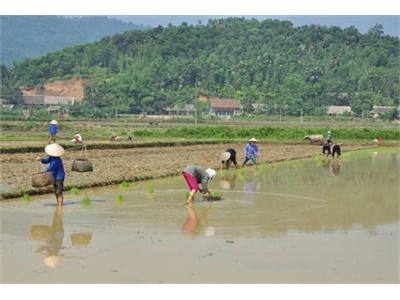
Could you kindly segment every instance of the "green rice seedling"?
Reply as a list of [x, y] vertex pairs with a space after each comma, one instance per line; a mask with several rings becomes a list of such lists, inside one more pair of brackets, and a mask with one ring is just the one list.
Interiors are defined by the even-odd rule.
[[124, 195], [120, 194], [118, 194], [116, 198], [116, 201], [121, 204], [126, 200]]
[[130, 183], [127, 181], [125, 180], [119, 185], [123, 188], [129, 188], [130, 187]]
[[83, 206], [89, 206], [91, 203], [92, 202], [89, 196], [86, 196], [82, 199], [81, 204]]
[[189, 196], [190, 194], [187, 190], [184, 194], [185, 199], [187, 199]]
[[31, 196], [29, 194], [25, 193], [23, 196], [23, 200], [24, 202], [28, 202], [31, 201]]
[[72, 187], [69, 191], [69, 193], [73, 196], [79, 195], [80, 194], [80, 190], [76, 187]]
[[246, 171], [245, 170], [244, 168], [240, 168], [238, 171], [239, 176], [244, 176]]
[[211, 196], [214, 197], [222, 197], [222, 193], [220, 192], [216, 192], [218, 191], [214, 192], [211, 192]]
[[148, 194], [149, 193], [154, 193], [154, 186], [152, 184], [148, 184], [146, 188]]
[[317, 154], [318, 155], [315, 155], [313, 159], [316, 165], [319, 166], [320, 166], [322, 162], [322, 158], [321, 155]]

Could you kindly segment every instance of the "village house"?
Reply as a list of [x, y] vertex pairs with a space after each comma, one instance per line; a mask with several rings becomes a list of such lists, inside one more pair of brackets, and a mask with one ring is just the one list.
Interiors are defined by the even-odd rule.
[[340, 115], [344, 113], [347, 113], [352, 114], [351, 107], [349, 106], [329, 106], [327, 110], [327, 114], [330, 115]]
[[58, 96], [36, 95], [24, 95], [23, 98], [25, 107], [26, 106], [37, 106], [41, 105], [52, 106], [62, 106], [73, 105], [75, 101], [74, 97]]
[[381, 117], [385, 114], [391, 112], [391, 111], [396, 108], [393, 106], [373, 106], [373, 108], [370, 112], [370, 114], [373, 118], [377, 118]]
[[234, 99], [224, 99], [215, 97], [211, 97], [209, 101], [209, 113], [212, 113], [219, 116], [231, 116], [236, 115], [241, 112], [241, 104], [240, 100]]

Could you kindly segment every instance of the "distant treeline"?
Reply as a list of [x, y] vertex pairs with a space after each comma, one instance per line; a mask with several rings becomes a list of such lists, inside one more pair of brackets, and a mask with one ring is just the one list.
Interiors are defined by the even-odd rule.
[[110, 35], [136, 29], [145, 29], [145, 27], [101, 16], [70, 17], [50, 16], [24, 16], [0, 16], [0, 29], [1, 33], [0, 54], [1, 52], [0, 62], [6, 65], [21, 61], [28, 58], [35, 58], [66, 47], [95, 41]]
[[68, 48], [47, 55], [39, 59], [31, 59], [17, 64], [11, 69], [2, 71], [7, 77], [5, 88], [12, 90], [19, 86], [43, 85], [47, 80], [79, 77], [87, 80], [84, 93], [87, 107], [111, 107], [134, 113], [158, 113], [168, 105], [194, 103], [199, 94], [241, 99], [245, 112], [252, 112], [254, 103], [263, 103], [292, 115], [325, 113], [324, 107], [328, 105], [351, 105], [355, 113], [369, 112], [373, 105], [398, 105], [400, 92], [399, 77], [399, 38], [384, 35], [382, 25], [373, 26], [367, 34], [361, 34], [354, 26], [343, 29], [339, 27], [310, 26], [294, 27], [291, 22], [267, 19], [262, 21], [239, 18], [229, 18], [221, 20], [211, 20], [205, 25], [189, 25], [184, 23], [179, 26], [159, 27], [145, 31], [131, 31], [105, 38], [98, 42]]
[[197, 139], [201, 138], [226, 139], [246, 139], [253, 137], [260, 139], [294, 140], [301, 141], [306, 135], [317, 134], [321, 134], [325, 136], [330, 129], [333, 134], [333, 140], [336, 141], [343, 139], [350, 140], [367, 140], [372, 141], [379, 136], [385, 140], [400, 140], [400, 131], [395, 129], [370, 129], [366, 128], [362, 129], [354, 128], [339, 128], [335, 129], [329, 128], [290, 128], [264, 127], [252, 128], [219, 126], [217, 127], [191, 127], [172, 128], [164, 130], [135, 130], [133, 135], [143, 137], [155, 137], [188, 138]]

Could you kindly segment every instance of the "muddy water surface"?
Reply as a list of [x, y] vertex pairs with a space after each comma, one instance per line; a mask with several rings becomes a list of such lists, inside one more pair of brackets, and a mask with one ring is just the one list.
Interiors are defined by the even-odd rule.
[[[1, 283], [10, 283], [216, 283], [399, 283], [399, 176], [400, 154], [368, 151], [345, 156], [340, 163], [318, 159], [287, 162], [242, 170], [231, 170], [220, 173], [209, 188], [223, 192], [223, 201], [205, 202], [198, 194], [193, 208], [183, 206], [186, 188], [183, 178], [176, 177], [132, 184], [126, 188], [119, 186], [86, 190], [75, 196], [65, 193], [66, 203], [62, 209], [55, 208], [53, 195], [32, 197], [32, 201], [14, 200], [1, 202]], [[84, 196], [91, 197], [91, 204], [84, 206], [80, 203]]]

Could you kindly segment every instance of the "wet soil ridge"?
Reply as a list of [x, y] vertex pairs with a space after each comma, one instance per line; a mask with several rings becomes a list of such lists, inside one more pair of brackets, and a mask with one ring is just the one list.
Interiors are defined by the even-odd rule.
[[[220, 156], [227, 148], [235, 148], [238, 153], [238, 163], [241, 164], [244, 156], [244, 143], [206, 144], [179, 146], [164, 146], [162, 150], [157, 147], [140, 147], [124, 149], [93, 149], [87, 151], [87, 156], [93, 163], [94, 171], [83, 173], [72, 172], [71, 169], [73, 160], [79, 158], [80, 152], [67, 152], [63, 158], [66, 172], [65, 190], [76, 187], [81, 189], [85, 188], [117, 184], [126, 181], [132, 182], [159, 178], [169, 176], [179, 175], [186, 166], [193, 164], [209, 167], [219, 168]], [[52, 187], [36, 188], [31, 187], [31, 175], [42, 171], [47, 167], [35, 161], [36, 153], [20, 153], [6, 154], [2, 153], [0, 157], [0, 162], [2, 169], [0, 175], [1, 191], [0, 195], [2, 199], [19, 197], [27, 193], [31, 195], [49, 193], [53, 191]], [[261, 152], [257, 162], [272, 162], [311, 157], [320, 153], [320, 146], [314, 145], [292, 145], [259, 143]], [[343, 146], [343, 151], [360, 149], [365, 147], [358, 145]]]
[[[103, 149], [126, 149], [135, 148], [158, 147], [185, 146], [189, 145], [208, 144], [213, 144], [224, 143], [227, 141], [221, 140], [206, 140], [200, 141], [174, 141], [170, 142], [164, 141], [149, 142], [133, 143], [91, 143], [86, 145], [88, 150]], [[43, 152], [44, 146], [21, 146], [17, 147], [0, 147], [0, 153], [9, 154], [16, 153], [39, 152]], [[78, 146], [59, 143], [67, 150], [75, 150], [80, 151], [82, 147]]]

